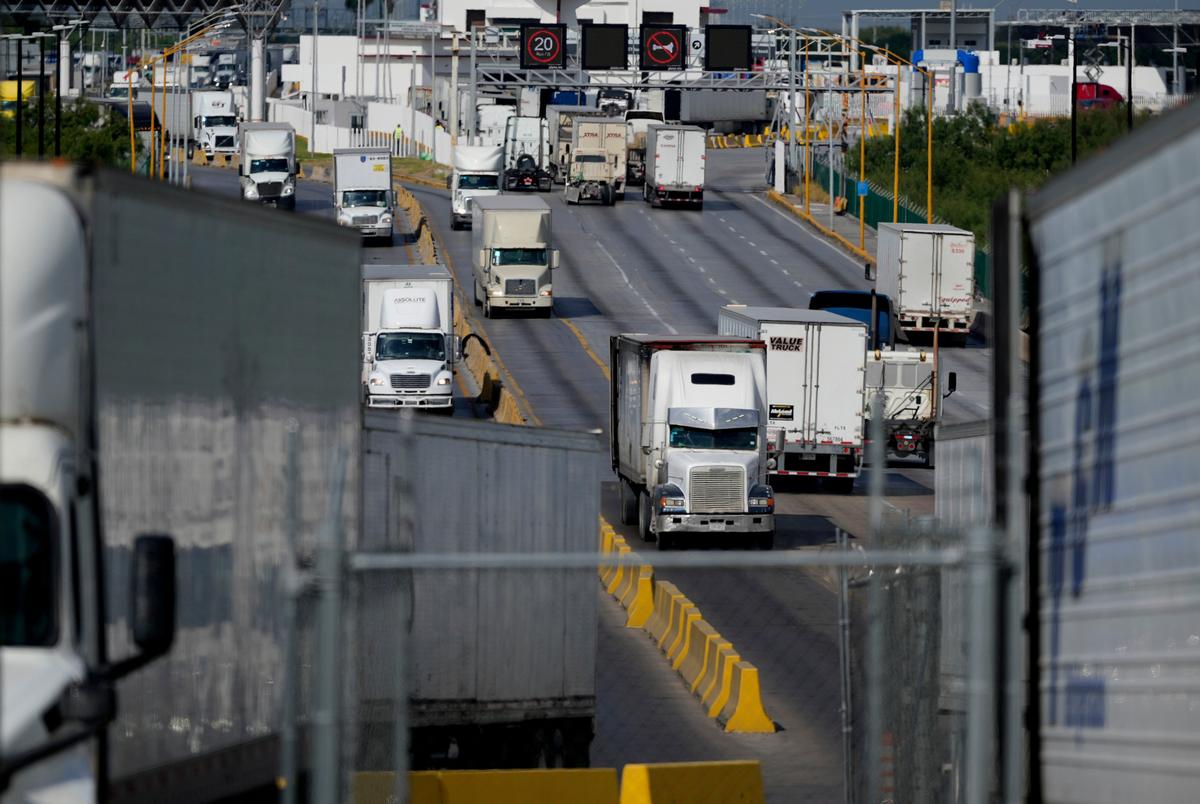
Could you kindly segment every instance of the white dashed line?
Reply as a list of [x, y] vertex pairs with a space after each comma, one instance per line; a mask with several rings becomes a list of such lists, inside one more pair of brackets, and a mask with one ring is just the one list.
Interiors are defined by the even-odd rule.
[[799, 287], [803, 287], [802, 283], [800, 281], [794, 280], [794, 284]]
[[718, 293], [722, 295], [727, 295], [726, 291], [722, 289], [718, 289]]
[[698, 270], [702, 273], [706, 273], [706, 269], [702, 266], [697, 266]]
[[861, 264], [854, 263], [852, 259], [838, 248], [828, 241], [812, 232], [802, 221], [785, 213], [755, 194], [750, 194], [754, 199], [775, 214], [796, 226], [815, 241], [822, 244], [840, 257], [856, 270], [862, 272]]
[[[779, 265], [778, 261], [774, 259], [770, 259], [770, 262], [774, 265]], [[786, 273], [786, 269], [784, 272]]]
[[709, 277], [708, 280], [710, 283], [714, 283], [715, 285], [715, 280], [713, 277]]
[[690, 256], [687, 257], [687, 258], [690, 262], [695, 263], [696, 263], [696, 259], [694, 257]]
[[760, 253], [763, 256], [767, 256], [767, 252], [764, 250], [760, 250], [759, 254]]
[[718, 216], [718, 220], [724, 223], [726, 220], [725, 218]]
[[642, 302], [649, 312], [672, 334], [678, 334], [677, 330], [665, 321], [642, 294], [641, 295], [632, 284], [628, 276], [604, 245], [599, 238], [592, 238], [600, 250], [609, 260], [620, 275], [627, 286]]
[[748, 245], [751, 247], [757, 247], [757, 244], [751, 241], [748, 241]]

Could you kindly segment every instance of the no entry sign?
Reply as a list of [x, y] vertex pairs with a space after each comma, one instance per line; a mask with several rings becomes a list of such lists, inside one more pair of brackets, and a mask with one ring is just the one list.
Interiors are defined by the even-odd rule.
[[565, 67], [566, 58], [565, 37], [565, 24], [522, 24], [521, 29], [521, 44], [520, 61], [522, 69], [560, 69]]
[[640, 69], [645, 70], [674, 70], [683, 69], [686, 64], [687, 40], [685, 27], [672, 25], [652, 26], [648, 25], [641, 28]]

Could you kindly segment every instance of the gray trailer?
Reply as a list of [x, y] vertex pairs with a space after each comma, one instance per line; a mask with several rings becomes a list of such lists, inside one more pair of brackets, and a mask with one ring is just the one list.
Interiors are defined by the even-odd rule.
[[[366, 580], [361, 606], [364, 659], [357, 684], [365, 767], [389, 767], [392, 758], [386, 748], [396, 711], [396, 651], [408, 656], [408, 716], [413, 769], [451, 765], [465, 768], [586, 766], [593, 729], [597, 616], [594, 569], [493, 570], [463, 569], [380, 573]], [[451, 421], [374, 412], [365, 414], [363, 549], [431, 555], [483, 553], [595, 553], [598, 535], [601, 444], [599, 436], [455, 419]], [[445, 498], [449, 491], [458, 504], [412, 504]]]
[[[0, 187], [53, 211], [19, 241], [27, 269], [70, 262], [68, 276], [54, 292], [63, 307], [81, 298], [76, 320], [50, 335], [61, 348], [47, 371], [78, 363], [64, 378], [88, 377], [81, 399], [76, 457], [59, 465], [79, 480], [63, 487], [70, 513], [55, 520], [72, 538], [57, 559], [73, 582], [53, 586], [55, 608], [80, 620], [60, 630], [53, 666], [78, 665], [80, 678], [60, 691], [68, 705], [76, 688], [102, 702], [119, 674], [110, 668], [135, 652], [125, 625], [131, 586], [146, 575], [135, 536], [167, 533], [174, 541], [177, 625], [169, 653], [116, 683], [116, 713], [90, 712], [101, 729], [108, 723], [106, 744], [85, 740], [87, 778], [71, 777], [72, 791], [87, 783], [112, 800], [204, 801], [275, 790], [285, 701], [285, 629], [281, 585], [297, 554], [310, 552], [316, 531], [326, 519], [352, 545], [358, 530], [360, 423], [358, 394], [359, 308], [358, 237], [305, 217], [283, 218], [229, 200], [185, 191], [110, 171], [80, 172], [73, 166], [9, 163], [0, 168]], [[21, 223], [22, 209], [6, 203], [0, 213], [6, 233]], [[55, 739], [81, 726], [67, 706]], [[171, 254], [168, 261], [143, 259], [146, 253]]]
[[757, 122], [769, 120], [766, 90], [739, 91], [706, 89], [697, 90], [680, 92], [679, 122], [691, 124], [729, 122]]

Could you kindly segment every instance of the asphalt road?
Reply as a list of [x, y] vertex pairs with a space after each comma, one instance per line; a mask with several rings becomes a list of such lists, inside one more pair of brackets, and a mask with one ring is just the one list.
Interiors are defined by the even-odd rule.
[[[540, 424], [573, 430], [608, 428], [608, 337], [619, 332], [714, 333], [719, 308], [727, 303], [804, 307], [811, 293], [825, 288], [868, 289], [859, 264], [762, 198], [763, 151], [710, 151], [704, 211], [650, 208], [635, 191], [613, 207], [565, 205], [560, 191], [542, 195], [554, 210], [553, 230], [563, 263], [554, 278], [556, 318], [549, 320], [509, 316], [485, 321], [477, 307], [466, 310], [500, 355]], [[770, 801], [833, 801], [841, 792], [840, 701], [835, 587], [825, 572], [804, 570], [730, 570], [662, 572], [696, 603], [708, 621], [760, 670], [765, 708], [782, 729], [774, 735], [726, 735], [717, 728], [640, 631], [623, 629], [621, 609], [606, 597], [602, 601], [597, 668], [598, 716], [591, 760], [600, 767], [640, 762], [755, 758], [761, 760]], [[853, 496], [829, 495], [813, 484], [797, 484], [779, 492], [777, 550], [828, 550], [839, 527], [861, 542], [867, 531], [866, 483], [861, 480]], [[973, 344], [967, 349], [942, 350], [944, 369], [958, 372], [958, 392], [945, 402], [945, 421], [973, 420], [986, 414], [988, 351]], [[443, 258], [468, 293], [471, 286], [471, 233], [451, 231], [448, 192], [413, 185], [443, 246]], [[933, 471], [896, 461], [886, 468], [887, 505], [917, 517], [933, 513]], [[328, 185], [301, 182], [297, 211], [331, 217]], [[641, 545], [632, 530], [619, 525], [615, 483], [607, 482], [602, 491], [603, 514], [653, 561], [654, 545]], [[229, 171], [193, 170], [194, 187], [236, 194], [236, 179]], [[364, 249], [364, 260], [405, 262], [412, 258], [399, 236], [392, 247]]]

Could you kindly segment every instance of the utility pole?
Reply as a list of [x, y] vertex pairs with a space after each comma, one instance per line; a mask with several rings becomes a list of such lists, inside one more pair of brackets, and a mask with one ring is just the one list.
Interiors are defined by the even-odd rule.
[[1070, 127], [1071, 149], [1071, 163], [1075, 164], [1077, 157], [1077, 75], [1075, 57], [1075, 27], [1071, 26], [1069, 30], [1069, 59], [1071, 75], [1070, 102]]
[[1173, 21], [1172, 71], [1172, 87], [1171, 94], [1177, 96], [1181, 94], [1181, 85], [1178, 60], [1179, 50], [1178, 34], [1179, 32], [1178, 17], [1179, 5], [1178, 0], [1175, 0], [1174, 8], [1175, 12], [1175, 17]]
[[459, 132], [459, 111], [460, 103], [458, 91], [459, 44], [457, 33], [451, 32], [451, 38], [452, 44], [451, 55], [450, 104], [450, 134], [452, 146], [456, 144]]
[[478, 135], [477, 110], [477, 82], [476, 69], [477, 47], [477, 35], [476, 30], [472, 28], [468, 33], [471, 39], [470, 60], [470, 106], [469, 113], [471, 122], [469, 131], [472, 143], [475, 143], [475, 139]]
[[318, 34], [319, 0], [313, 0], [313, 30], [312, 53], [312, 87], [310, 93], [310, 131], [309, 152], [310, 156], [315, 153], [316, 139], [316, 109], [318, 70], [317, 56], [318, 52]]
[[797, 66], [796, 61], [797, 38], [795, 29], [790, 29], [789, 34], [789, 106], [790, 112], [788, 129], [789, 133], [788, 144], [788, 154], [786, 170], [797, 170], [798, 162], [798, 145], [796, 139], [796, 129], [798, 121], [797, 96], [795, 87]]
[[39, 60], [38, 83], [38, 118], [37, 122], [38, 138], [38, 158], [42, 159], [45, 155], [45, 139], [44, 135], [45, 123], [45, 35], [39, 34]]
[[23, 84], [24, 80], [23, 63], [23, 34], [18, 34], [16, 38], [17, 46], [17, 71], [16, 126], [15, 151], [18, 158], [23, 155], [23, 123], [24, 99]]
[[952, 55], [950, 81], [948, 87], [948, 113], [952, 115], [956, 114], [956, 83], [958, 71], [957, 42], [956, 34], [957, 0], [951, 0], [949, 28], [950, 47]]

